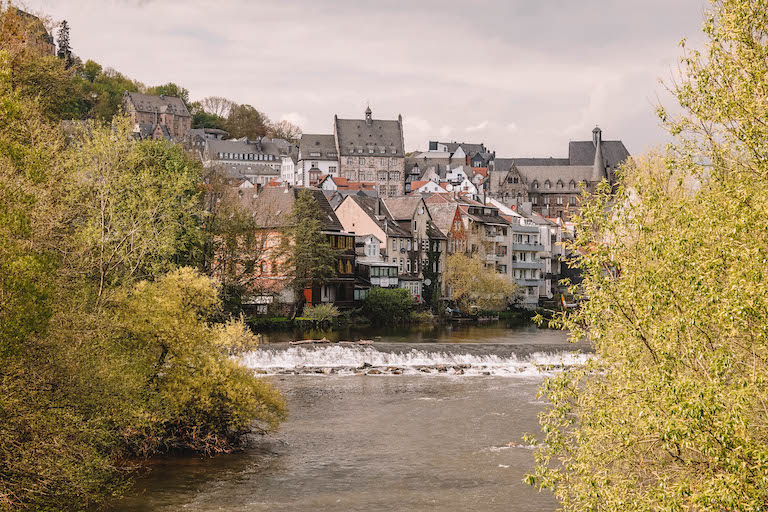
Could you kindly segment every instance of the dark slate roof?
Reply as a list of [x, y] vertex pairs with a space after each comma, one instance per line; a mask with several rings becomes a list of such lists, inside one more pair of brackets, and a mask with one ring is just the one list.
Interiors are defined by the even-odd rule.
[[280, 156], [281, 152], [278, 146], [271, 142], [253, 141], [238, 139], [223, 140], [215, 139], [208, 139], [206, 142], [212, 158], [215, 158], [218, 153], [251, 154], [249, 153], [262, 154], [270, 154], [276, 157]]
[[[496, 167], [498, 171], [499, 162], [500, 160], [513, 162], [518, 166], [564, 166], [571, 165], [571, 161], [566, 158], [555, 158], [549, 157], [547, 158], [522, 158], [500, 159], [496, 159]], [[588, 164], [592, 165], [593, 161]]]
[[433, 239], [437, 239], [446, 240], [447, 236], [443, 232], [434, 222], [430, 222], [427, 227], [426, 233], [428, 238]]
[[[299, 142], [299, 155], [302, 160], [309, 160], [313, 159], [322, 160], [338, 160], [335, 139], [334, 135], [316, 134], [303, 134]], [[314, 152], [320, 152], [320, 157], [309, 155]]]
[[369, 125], [365, 119], [357, 120], [335, 118], [335, 131], [338, 142], [340, 154], [344, 156], [377, 156], [404, 157], [404, 144], [402, 124], [401, 120], [384, 120], [372, 119]]
[[190, 117], [190, 114], [186, 106], [180, 98], [168, 96], [161, 96], [149, 95], [126, 91], [125, 94], [125, 99], [131, 103], [138, 112], [161, 113], [169, 111], [173, 114], [184, 117]]
[[447, 142], [439, 142], [439, 144], [445, 145], [449, 153], [453, 153], [457, 150], [460, 145], [465, 154], [469, 155], [471, 153], [483, 153], [487, 151], [484, 144], [467, 143]]
[[301, 190], [307, 190], [311, 192], [323, 213], [322, 217], [325, 224], [322, 229], [326, 231], [343, 231], [343, 228], [322, 190], [316, 189], [288, 188], [284, 187], [266, 187], [257, 196], [246, 196], [245, 204], [251, 211], [258, 226], [265, 228], [278, 228], [287, 227], [289, 222], [293, 204]]
[[[570, 165], [593, 165], [595, 160], [595, 144], [591, 141], [573, 141], [569, 143], [569, 157]], [[606, 165], [615, 168], [624, 162], [630, 155], [622, 141], [602, 141], [601, 146], [601, 151]]]

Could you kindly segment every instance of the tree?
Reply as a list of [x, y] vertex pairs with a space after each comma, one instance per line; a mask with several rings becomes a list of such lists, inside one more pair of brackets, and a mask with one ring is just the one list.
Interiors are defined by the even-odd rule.
[[303, 132], [300, 127], [286, 120], [282, 120], [278, 122], [271, 124], [269, 128], [269, 136], [272, 138], [278, 138], [293, 142], [297, 142]]
[[74, 61], [69, 40], [69, 27], [67, 21], [65, 20], [61, 22], [58, 34], [58, 44], [57, 57], [65, 62], [67, 68], [71, 67]]
[[506, 309], [517, 293], [517, 286], [505, 276], [486, 266], [484, 259], [477, 255], [467, 255], [463, 253], [458, 253], [447, 256], [444, 277], [450, 292], [450, 298], [465, 315], [476, 308], [480, 310], [501, 310]]
[[325, 284], [336, 272], [337, 251], [331, 248], [326, 236], [323, 232], [325, 224], [324, 214], [312, 192], [302, 188], [293, 204], [289, 219], [281, 240], [280, 252], [284, 259], [283, 265], [283, 271], [289, 278], [289, 285], [294, 294], [296, 307], [296, 311], [301, 311], [301, 307], [305, 300], [304, 293], [306, 289]]
[[247, 137], [254, 140], [264, 136], [268, 133], [270, 122], [266, 115], [249, 105], [233, 105], [227, 117], [226, 126], [226, 130], [235, 138]]
[[151, 95], [161, 95], [179, 98], [183, 101], [185, 105], [189, 105], [190, 102], [188, 90], [174, 83], [170, 82], [166, 84], [148, 88], [146, 92]]
[[227, 118], [229, 115], [231, 110], [235, 103], [228, 99], [218, 96], [210, 96], [202, 99], [200, 102], [201, 108], [203, 112], [210, 114], [219, 118]]
[[709, 40], [706, 51], [689, 51], [681, 60], [681, 78], [671, 87], [683, 110], [676, 118], [660, 107], [659, 114], [674, 136], [674, 143], [664, 151], [638, 159], [624, 169], [620, 187], [614, 196], [605, 182], [582, 213], [574, 246], [584, 278], [581, 289], [588, 300], [577, 312], [561, 317], [554, 325], [570, 328], [573, 339], [590, 339], [596, 358], [584, 368], [572, 369], [551, 380], [542, 389], [553, 404], [541, 417], [545, 437], [529, 482], [556, 492], [564, 510], [763, 510], [768, 502], [768, 429], [768, 367], [764, 355], [768, 346], [768, 274], [764, 271], [768, 255], [768, 222], [763, 205], [768, 204], [768, 44], [768, 5], [765, 1], [715, 0], [703, 26]]
[[363, 313], [374, 325], [396, 325], [404, 323], [408, 321], [415, 305], [414, 299], [410, 292], [403, 288], [383, 288], [377, 287], [371, 289], [363, 305]]
[[92, 83], [96, 80], [96, 79], [102, 72], [102, 66], [90, 59], [86, 61], [83, 67], [83, 75], [85, 79]]

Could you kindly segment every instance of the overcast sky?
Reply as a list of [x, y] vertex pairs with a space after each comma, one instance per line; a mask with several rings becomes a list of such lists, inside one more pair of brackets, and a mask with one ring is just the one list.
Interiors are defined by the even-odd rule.
[[332, 117], [361, 118], [368, 102], [375, 118], [393, 119], [403, 114], [407, 150], [425, 149], [428, 139], [483, 142], [500, 156], [566, 156], [568, 140], [588, 140], [596, 123], [603, 129], [605, 139], [622, 139], [633, 154], [666, 140], [652, 112], [655, 102], [672, 103], [658, 81], [671, 77], [681, 51], [677, 44], [684, 36], [696, 46], [702, 42], [700, 31], [705, 0], [375, 0], [216, 0], [24, 0], [28, 8], [69, 22], [72, 48], [84, 60], [90, 58], [151, 86], [172, 81], [189, 89], [193, 100], [214, 94], [255, 106], [274, 119], [288, 119], [299, 124], [306, 133], [332, 133]]

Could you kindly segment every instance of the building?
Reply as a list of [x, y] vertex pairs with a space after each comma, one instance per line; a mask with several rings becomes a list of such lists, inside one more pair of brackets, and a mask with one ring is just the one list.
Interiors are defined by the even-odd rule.
[[45, 55], [56, 55], [56, 50], [54, 38], [48, 31], [42, 19], [32, 14], [15, 7], [9, 6], [9, 9], [14, 11], [23, 29], [19, 35], [23, 38], [23, 43], [28, 47], [38, 50]]
[[339, 155], [334, 135], [314, 134], [303, 134], [299, 142], [298, 159], [293, 185], [300, 186], [316, 186], [318, 178], [323, 175], [339, 176]]
[[334, 133], [337, 152], [339, 156], [339, 176], [350, 181], [376, 182], [380, 197], [390, 197], [404, 194], [405, 186], [405, 156], [402, 117], [398, 116], [398, 120], [382, 120], [374, 119], [370, 107], [365, 110], [365, 120], [341, 119], [334, 115]]
[[456, 202], [445, 202], [443, 203], [431, 203], [427, 204], [428, 209], [434, 223], [446, 235], [447, 241], [447, 254], [462, 253], [467, 252], [467, 236], [461, 210]]
[[331, 175], [325, 175], [320, 177], [315, 185], [316, 187], [328, 192], [333, 192], [337, 191], [342, 192], [347, 192], [362, 191], [372, 196], [377, 196], [376, 189], [377, 184], [374, 182], [353, 182], [341, 177], [335, 177]]
[[381, 199], [349, 195], [344, 199], [336, 210], [337, 216], [346, 231], [360, 235], [372, 235], [381, 241], [380, 249], [386, 261], [397, 266], [400, 287], [408, 289], [417, 301], [424, 301], [425, 295], [430, 299], [443, 290], [442, 276], [447, 245], [447, 238], [432, 221], [423, 198], [414, 196], [405, 196]]
[[264, 187], [259, 194], [246, 194], [242, 195], [244, 206], [250, 210], [258, 228], [260, 238], [264, 239], [263, 252], [253, 270], [255, 274], [251, 280], [253, 292], [252, 303], [261, 306], [261, 310], [269, 309], [265, 305], [276, 304], [290, 304], [295, 302], [293, 292], [288, 286], [291, 277], [286, 275], [284, 266], [285, 258], [279, 249], [282, 238], [289, 224], [294, 202], [301, 190], [310, 190], [323, 212], [324, 225], [323, 231], [330, 246], [338, 251], [336, 263], [337, 273], [324, 284], [315, 284], [304, 291], [304, 298], [307, 304], [333, 303], [340, 307], [351, 307], [354, 302], [355, 264], [355, 244], [354, 235], [346, 233], [322, 191], [315, 189], [304, 189], [292, 187]]
[[622, 141], [602, 141], [602, 130], [597, 126], [593, 131], [592, 141], [573, 141], [569, 143], [569, 158], [496, 158], [490, 171], [488, 195], [510, 206], [530, 201], [534, 211], [546, 217], [562, 218], [567, 221], [573, 212], [578, 210], [582, 188], [592, 193], [603, 178], [611, 184], [615, 184], [615, 170], [630, 157]]
[[181, 140], [191, 127], [191, 115], [183, 101], [179, 98], [161, 95], [157, 96], [125, 91], [123, 99], [123, 104], [125, 112], [131, 119], [134, 125], [134, 132], [138, 137], [156, 139], [160, 138]]
[[368, 290], [378, 287], [385, 288], [399, 288], [399, 273], [397, 265], [386, 260], [381, 253], [382, 241], [373, 235], [355, 236], [356, 256], [356, 273], [355, 300], [360, 301], [366, 299]]
[[275, 178], [280, 178], [283, 165], [283, 155], [280, 147], [268, 138], [253, 140], [244, 137], [240, 139], [206, 139], [202, 157], [204, 167], [217, 169], [226, 176], [233, 179], [246, 179], [255, 184], [263, 185]]

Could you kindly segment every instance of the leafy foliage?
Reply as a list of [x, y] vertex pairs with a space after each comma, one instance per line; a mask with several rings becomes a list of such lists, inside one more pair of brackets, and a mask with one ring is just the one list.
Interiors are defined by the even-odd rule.
[[303, 319], [309, 320], [321, 323], [331, 322], [340, 315], [340, 311], [335, 305], [328, 303], [329, 304], [305, 305], [302, 316]]
[[374, 324], [392, 324], [396, 325], [408, 322], [415, 305], [414, 299], [408, 290], [401, 288], [383, 288], [377, 287], [371, 289], [363, 305], [363, 314]]
[[583, 212], [574, 246], [584, 275], [583, 291], [589, 300], [577, 313], [560, 318], [555, 324], [571, 329], [574, 338], [590, 338], [598, 357], [585, 368], [572, 370], [547, 382], [543, 390], [554, 406], [540, 417], [545, 436], [530, 483], [553, 490], [566, 510], [764, 510], [768, 501], [768, 370], [764, 356], [768, 343], [768, 275], [765, 271], [768, 252], [766, 205], [768, 201], [768, 119], [764, 105], [768, 102], [768, 5], [765, 1], [716, 0], [704, 26], [710, 42], [706, 53], [690, 52], [682, 59], [683, 76], [673, 90], [685, 112], [673, 120], [663, 108], [658, 111], [677, 139], [666, 151], [640, 159], [624, 169], [623, 183], [614, 196], [605, 183]]
[[459, 308], [462, 312], [467, 313], [473, 309], [488, 310], [501, 310], [506, 309], [517, 293], [517, 286], [502, 274], [498, 274], [493, 268], [488, 268], [480, 256], [457, 253], [447, 256], [445, 270], [445, 281], [450, 290], [450, 298]]
[[250, 105], [238, 105], [234, 104], [230, 108], [226, 121], [226, 130], [235, 138], [247, 137], [250, 139], [255, 140], [264, 136], [268, 133], [270, 124], [269, 118], [266, 115]]

